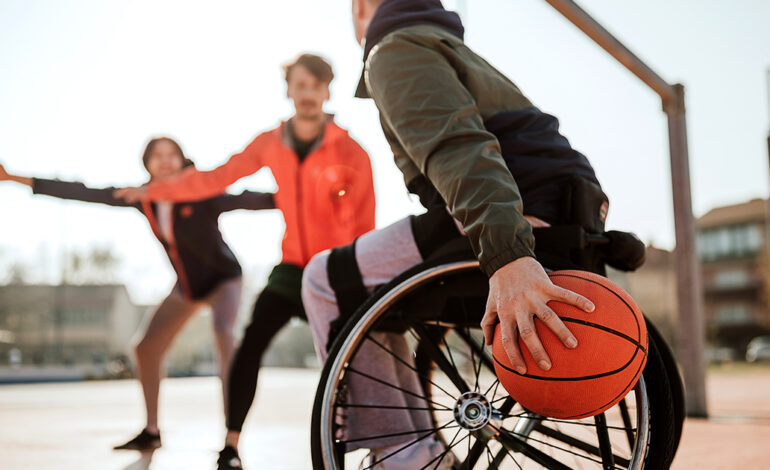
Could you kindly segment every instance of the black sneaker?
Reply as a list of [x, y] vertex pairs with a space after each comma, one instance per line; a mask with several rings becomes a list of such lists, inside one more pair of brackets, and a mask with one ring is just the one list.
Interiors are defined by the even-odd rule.
[[136, 450], [140, 451], [151, 450], [161, 447], [161, 442], [160, 435], [151, 433], [144, 429], [135, 437], [123, 444], [114, 447], [114, 450]]
[[227, 445], [220, 451], [218, 461], [217, 459], [218, 470], [243, 470], [242, 463], [240, 458], [236, 449], [231, 446]]

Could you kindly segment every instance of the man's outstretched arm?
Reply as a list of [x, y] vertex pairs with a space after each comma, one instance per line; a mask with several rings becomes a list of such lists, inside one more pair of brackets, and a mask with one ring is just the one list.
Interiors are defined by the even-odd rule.
[[224, 164], [212, 170], [202, 171], [192, 168], [183, 171], [179, 176], [160, 182], [153, 182], [141, 188], [124, 188], [115, 192], [116, 196], [124, 199], [129, 202], [135, 202], [141, 199], [170, 201], [171, 202], [196, 201], [209, 198], [223, 193], [226, 188], [241, 178], [253, 174], [263, 166], [261, 155], [261, 146], [258, 137], [240, 153], [234, 155]]

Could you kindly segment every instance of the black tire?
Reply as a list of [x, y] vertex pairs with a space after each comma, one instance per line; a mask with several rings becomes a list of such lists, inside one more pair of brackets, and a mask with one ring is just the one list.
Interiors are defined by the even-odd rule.
[[650, 442], [648, 452], [648, 459], [645, 467], [653, 470], [669, 468], [673, 460], [678, 442], [676, 422], [676, 409], [671, 386], [666, 368], [661, 356], [657, 342], [650, 335], [649, 340], [649, 352], [646, 365], [643, 373], [648, 389], [648, 398], [650, 402]]
[[667, 375], [671, 392], [672, 392], [674, 419], [674, 452], [673, 458], [680, 443], [686, 412], [683, 381], [673, 352], [655, 325], [648, 319], [646, 319], [647, 327], [649, 333], [650, 341], [654, 341], [660, 356]]

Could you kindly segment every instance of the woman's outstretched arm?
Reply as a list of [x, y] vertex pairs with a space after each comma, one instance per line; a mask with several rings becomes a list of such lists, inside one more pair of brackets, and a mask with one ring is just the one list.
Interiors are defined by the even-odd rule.
[[34, 194], [42, 194], [63, 199], [97, 203], [121, 207], [137, 207], [137, 205], [128, 203], [122, 199], [113, 196], [114, 187], [100, 189], [90, 188], [79, 182], [71, 182], [29, 177], [24, 177], [13, 175], [7, 172], [4, 167], [0, 164], [0, 181], [14, 181], [28, 186], [32, 188]]

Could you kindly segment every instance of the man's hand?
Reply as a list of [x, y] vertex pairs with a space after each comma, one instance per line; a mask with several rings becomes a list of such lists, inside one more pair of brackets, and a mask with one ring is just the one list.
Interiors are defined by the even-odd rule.
[[130, 187], [118, 189], [113, 192], [113, 197], [124, 199], [127, 203], [132, 204], [141, 201], [145, 197], [147, 192], [146, 187]]
[[548, 370], [551, 366], [550, 360], [536, 332], [534, 320], [535, 315], [546, 324], [569, 349], [577, 347], [577, 340], [552, 309], [547, 306], [547, 302], [554, 300], [569, 304], [591, 313], [594, 309], [593, 303], [578, 294], [554, 285], [549, 278], [540, 264], [533, 257], [522, 257], [500, 268], [489, 280], [490, 289], [485, 314], [481, 323], [487, 344], [491, 346], [496, 323], [501, 323], [502, 343], [512, 365], [521, 374], [527, 373], [526, 365], [518, 344], [519, 335], [542, 370]]
[[9, 175], [1, 163], [0, 165], [0, 181], [6, 181], [11, 180], [11, 175]]
[[536, 217], [532, 216], [524, 215], [525, 218], [529, 223], [532, 228], [546, 228], [551, 226], [550, 224]]
[[5, 169], [1, 163], [0, 166], [0, 181], [12, 181], [16, 182], [32, 187], [33, 183], [32, 179], [28, 177], [24, 177], [18, 176], [8, 173]]

